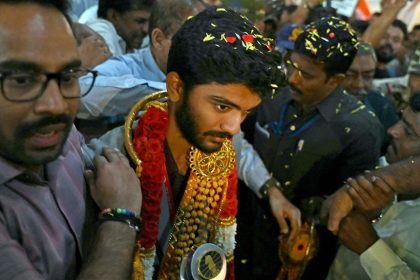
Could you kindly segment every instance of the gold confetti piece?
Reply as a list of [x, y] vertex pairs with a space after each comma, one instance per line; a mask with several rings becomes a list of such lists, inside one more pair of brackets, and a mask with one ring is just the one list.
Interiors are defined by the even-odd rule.
[[278, 88], [278, 85], [276, 84], [271, 84], [269, 85], [273, 88]]
[[337, 114], [341, 111], [342, 103], [340, 102], [337, 107], [336, 110], [336, 114]]
[[369, 113], [374, 117], [376, 117], [376, 114], [373, 112], [369, 110], [368, 113]]
[[346, 133], [348, 133], [352, 130], [351, 129], [350, 127], [346, 127], [345, 130]]
[[360, 106], [357, 108], [351, 111], [351, 115], [352, 114], [364, 109], [364, 108], [367, 106], [363, 105], [361, 106]]
[[194, 17], [192, 16], [188, 16], [187, 19], [188, 20], [192, 19]]
[[256, 49], [256, 47], [251, 43], [246, 43], [246, 50], [248, 50], [255, 51]]
[[216, 38], [211, 34], [206, 33], [206, 35], [203, 40], [203, 42], [207, 42], [212, 40]]
[[216, 11], [221, 12], [226, 12], [226, 9], [224, 8], [217, 8]]
[[290, 181], [286, 181], [284, 184], [284, 186], [287, 186], [291, 184], [291, 182]]
[[217, 25], [213, 23], [211, 23], [212, 28], [213, 27], [217, 27]]

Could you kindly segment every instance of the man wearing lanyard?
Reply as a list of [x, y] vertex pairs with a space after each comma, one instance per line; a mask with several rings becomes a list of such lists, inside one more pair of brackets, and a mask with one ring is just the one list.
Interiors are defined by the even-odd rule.
[[[293, 50], [285, 59], [290, 87], [269, 102], [263, 102], [257, 114], [257, 121], [255, 129], [255, 146], [272, 175], [280, 181], [285, 195], [288, 199], [302, 210], [304, 219], [316, 221], [312, 213], [307, 213], [308, 201], [320, 201], [309, 198], [320, 197], [330, 194], [340, 187], [345, 178], [375, 167], [379, 155], [382, 127], [376, 117], [360, 102], [343, 91], [341, 84], [350, 65], [357, 51], [358, 42], [355, 34], [349, 27], [347, 23], [336, 18], [324, 18], [310, 25], [298, 36]], [[273, 280], [280, 267], [277, 249], [273, 244], [277, 243], [278, 228], [267, 209], [263, 207], [257, 210], [255, 222], [258, 227], [254, 240], [258, 243], [253, 248], [260, 248], [254, 255], [254, 276]], [[318, 254], [307, 267], [302, 279], [324, 279], [336, 251], [335, 244], [336, 239], [326, 228], [316, 226], [320, 241]], [[267, 217], [267, 221], [260, 222]]]

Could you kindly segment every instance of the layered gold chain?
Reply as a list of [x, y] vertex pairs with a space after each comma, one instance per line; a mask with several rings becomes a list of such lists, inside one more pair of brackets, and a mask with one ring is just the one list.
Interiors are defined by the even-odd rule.
[[202, 244], [214, 241], [220, 215], [224, 208], [228, 186], [228, 178], [234, 167], [235, 163], [235, 153], [231, 141], [227, 140], [223, 143], [222, 148], [217, 152], [209, 154], [204, 153], [195, 147], [191, 148], [189, 155], [189, 163], [191, 171], [185, 192], [177, 212], [175, 221], [170, 239], [169, 245], [160, 269], [159, 279], [179, 279], [179, 271], [182, 258]]

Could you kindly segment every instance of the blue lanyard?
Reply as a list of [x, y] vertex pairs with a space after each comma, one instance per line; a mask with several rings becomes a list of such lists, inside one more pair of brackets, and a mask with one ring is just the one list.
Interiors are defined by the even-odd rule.
[[[269, 128], [277, 135], [280, 136], [283, 134], [284, 130], [284, 122], [288, 106], [290, 102], [285, 102], [287, 103], [283, 104], [280, 110], [280, 117], [278, 121], [273, 121], [268, 124]], [[320, 116], [319, 112], [318, 112], [308, 120], [300, 127], [295, 131], [291, 133], [287, 136], [287, 138], [291, 138], [295, 137], [299, 135], [305, 130], [311, 126]]]

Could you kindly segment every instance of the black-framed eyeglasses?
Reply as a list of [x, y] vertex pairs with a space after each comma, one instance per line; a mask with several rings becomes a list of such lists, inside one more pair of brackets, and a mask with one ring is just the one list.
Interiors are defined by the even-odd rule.
[[[56, 80], [60, 89], [62, 96], [67, 99], [74, 99], [86, 96], [92, 90], [98, 72], [82, 68], [77, 68], [54, 73], [46, 73], [22, 72], [24, 71], [15, 72], [11, 71], [7, 72], [0, 72], [0, 80], [1, 92], [5, 99], [14, 102], [26, 102], [34, 100], [41, 97], [47, 87], [49, 81], [52, 79]], [[82, 90], [79, 86], [79, 79], [83, 76], [83, 84], [85, 85]]]

